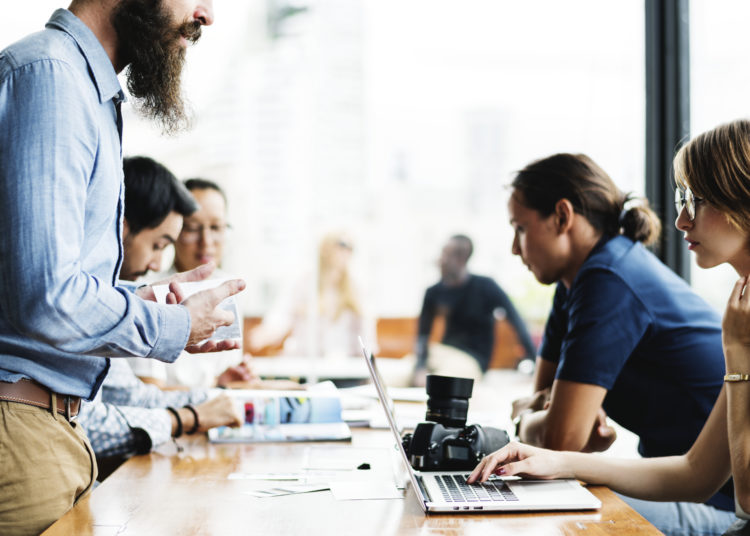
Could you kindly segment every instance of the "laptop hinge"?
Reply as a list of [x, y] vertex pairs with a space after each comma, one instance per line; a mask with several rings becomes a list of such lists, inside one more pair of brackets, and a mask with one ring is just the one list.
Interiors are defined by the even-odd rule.
[[415, 475], [416, 477], [417, 482], [422, 492], [422, 496], [426, 498], [427, 502], [433, 502], [433, 501], [426, 486], [423, 482], [422, 476], [418, 475]]

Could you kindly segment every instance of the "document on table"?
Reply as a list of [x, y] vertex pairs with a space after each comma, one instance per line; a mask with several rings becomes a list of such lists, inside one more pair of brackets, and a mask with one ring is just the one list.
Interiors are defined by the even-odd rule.
[[273, 488], [252, 490], [244, 492], [245, 493], [260, 498], [264, 498], [295, 494], [306, 493], [328, 490], [329, 488], [328, 484], [288, 484], [290, 485], [278, 486]]
[[350, 481], [330, 482], [330, 489], [336, 500], [355, 500], [378, 499], [403, 499], [403, 494], [396, 487], [392, 479], [390, 480], [380, 480]]

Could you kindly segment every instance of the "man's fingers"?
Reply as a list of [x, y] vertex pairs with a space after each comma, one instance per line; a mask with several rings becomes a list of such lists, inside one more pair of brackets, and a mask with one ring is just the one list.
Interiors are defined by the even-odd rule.
[[216, 345], [215, 341], [207, 341], [203, 343], [188, 345], [185, 347], [185, 351], [189, 353], [207, 353], [212, 352]]
[[240, 341], [233, 339], [224, 339], [226, 340], [214, 341], [216, 345], [215, 351], [222, 351], [238, 349], [240, 348]]
[[215, 310], [216, 323], [217, 327], [224, 326], [229, 326], [234, 323], [235, 317], [232, 312], [220, 309]]
[[178, 282], [173, 281], [169, 285], [169, 290], [172, 295], [173, 293], [177, 303], [181, 303], [185, 300], [185, 296], [183, 292], [181, 287]]
[[188, 271], [177, 274], [169, 280], [173, 282], [186, 282], [201, 281], [207, 278], [212, 274], [216, 267], [215, 262], [211, 261]]
[[174, 305], [179, 303], [176, 296], [173, 292], [169, 292], [166, 296], [166, 303]]
[[240, 343], [238, 340], [230, 339], [224, 340], [209, 340], [199, 344], [195, 344], [186, 346], [185, 349], [188, 353], [208, 353], [231, 350], [240, 348]]
[[233, 280], [229, 280], [216, 287], [213, 289], [206, 291], [211, 293], [214, 304], [218, 304], [227, 298], [236, 294], [245, 289], [246, 285], [245, 281], [241, 279], [235, 279]]

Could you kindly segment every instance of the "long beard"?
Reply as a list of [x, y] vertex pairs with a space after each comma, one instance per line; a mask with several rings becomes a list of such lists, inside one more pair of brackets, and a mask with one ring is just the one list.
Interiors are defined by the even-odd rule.
[[127, 87], [134, 100], [135, 107], [143, 115], [160, 123], [164, 133], [171, 135], [190, 127], [191, 119], [181, 90], [181, 75], [185, 60], [185, 49], [180, 42], [180, 36], [194, 43], [201, 36], [201, 27], [199, 22], [187, 22], [177, 25], [173, 22], [169, 12], [161, 0], [121, 0], [112, 17], [112, 23], [118, 37], [118, 61], [127, 66]]

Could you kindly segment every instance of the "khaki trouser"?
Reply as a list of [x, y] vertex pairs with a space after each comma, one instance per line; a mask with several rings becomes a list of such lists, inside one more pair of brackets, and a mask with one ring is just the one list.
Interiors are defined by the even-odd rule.
[[28, 405], [0, 400], [0, 532], [3, 536], [39, 534], [66, 512], [93, 487], [97, 472], [94, 453], [80, 424], [67, 422], [63, 416], [51, 410]]

